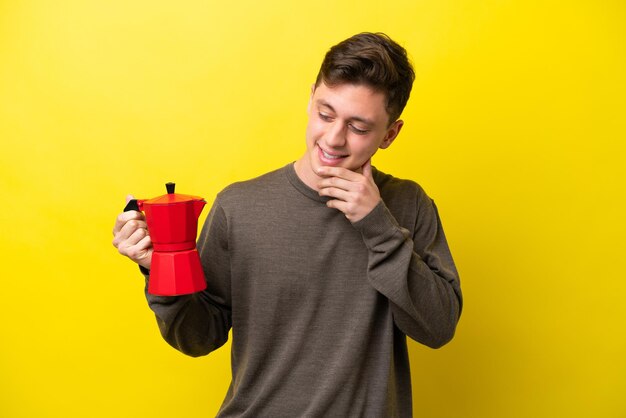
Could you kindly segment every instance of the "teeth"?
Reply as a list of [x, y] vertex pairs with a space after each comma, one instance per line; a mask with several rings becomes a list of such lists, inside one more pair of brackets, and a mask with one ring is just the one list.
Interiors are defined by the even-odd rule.
[[334, 156], [330, 154], [329, 154], [322, 149], [322, 153], [325, 158], [332, 159], [336, 159], [343, 158], [340, 156]]

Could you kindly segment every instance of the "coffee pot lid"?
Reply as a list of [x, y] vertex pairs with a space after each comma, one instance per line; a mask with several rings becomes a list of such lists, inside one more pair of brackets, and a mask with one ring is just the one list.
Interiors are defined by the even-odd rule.
[[166, 184], [167, 194], [157, 197], [143, 201], [143, 204], [154, 205], [166, 205], [178, 203], [182, 203], [201, 200], [205, 200], [202, 197], [190, 195], [180, 194], [174, 192], [175, 188], [175, 183], [170, 182]]

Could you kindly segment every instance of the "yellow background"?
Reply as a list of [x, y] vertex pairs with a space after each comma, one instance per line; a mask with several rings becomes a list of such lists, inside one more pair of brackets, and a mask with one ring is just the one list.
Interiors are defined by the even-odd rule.
[[205, 196], [210, 203], [221, 187], [290, 163], [303, 153], [308, 91], [328, 46], [364, 30], [386, 32], [407, 48], [418, 72], [411, 99], [404, 113], [405, 127], [395, 144], [373, 160], [381, 170], [417, 180], [437, 202], [462, 279], [466, 304], [455, 340], [439, 351], [410, 343], [415, 413], [419, 417], [626, 417], [625, 189], [626, 89], [626, 4], [622, 1], [475, 1], [471, 0], [327, 1], [299, 4], [275, 1], [24, 1], [0, 1], [0, 257], [0, 417], [204, 417], [216, 414], [230, 379], [228, 346], [200, 360], [184, 357], [164, 343], [143, 297], [143, 281], [132, 264], [113, 249], [111, 228], [128, 192], [144, 198], [163, 194], [165, 181], [176, 181], [179, 192]]

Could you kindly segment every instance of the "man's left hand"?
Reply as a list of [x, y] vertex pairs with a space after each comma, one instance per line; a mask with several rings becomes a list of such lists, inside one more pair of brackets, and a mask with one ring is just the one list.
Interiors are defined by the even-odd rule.
[[377, 206], [381, 199], [379, 191], [372, 177], [371, 160], [369, 160], [362, 166], [362, 173], [358, 173], [345, 168], [324, 166], [320, 167], [317, 172], [322, 179], [319, 183], [318, 187], [320, 196], [327, 196], [334, 199], [327, 201], [327, 206], [333, 208], [337, 209], [342, 212], [350, 222], [354, 223], [362, 219], [368, 214]]

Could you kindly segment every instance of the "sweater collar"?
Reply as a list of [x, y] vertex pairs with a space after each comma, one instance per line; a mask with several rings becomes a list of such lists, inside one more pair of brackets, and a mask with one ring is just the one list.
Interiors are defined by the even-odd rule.
[[295, 161], [286, 166], [286, 170], [285, 171], [287, 178], [293, 187], [302, 194], [311, 199], [317, 201], [321, 202], [326, 203], [330, 198], [326, 196], [320, 196], [317, 191], [316, 191], [307, 185], [299, 178], [294, 167]]
[[[295, 170], [294, 161], [285, 167], [285, 172], [287, 178], [294, 188], [307, 197], [313, 200], [325, 203], [332, 198], [325, 196], [320, 196], [317, 191], [316, 191], [304, 183], [298, 176]], [[378, 179], [379, 171], [374, 167], [372, 167], [372, 174], [374, 178], [376, 183], [378, 184]]]

